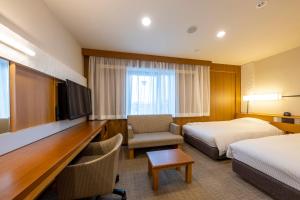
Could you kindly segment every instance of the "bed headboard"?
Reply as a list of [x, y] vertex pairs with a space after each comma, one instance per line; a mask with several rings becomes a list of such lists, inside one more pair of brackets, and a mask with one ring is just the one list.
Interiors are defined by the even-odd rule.
[[285, 123], [281, 122], [281, 118], [292, 118], [299, 121], [300, 117], [300, 116], [284, 116], [280, 115], [264, 114], [248, 113], [250, 114], [242, 113], [236, 113], [235, 118], [251, 117], [256, 118], [270, 122], [273, 125], [280, 129], [286, 133], [300, 133], [300, 124], [295, 124]]

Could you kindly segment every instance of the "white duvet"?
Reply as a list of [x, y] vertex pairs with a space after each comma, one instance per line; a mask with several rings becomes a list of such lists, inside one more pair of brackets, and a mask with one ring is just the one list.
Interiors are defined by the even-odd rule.
[[212, 147], [217, 147], [219, 151], [220, 156], [226, 153], [229, 145], [235, 142], [246, 139], [258, 138], [262, 137], [278, 135], [283, 134], [281, 130], [272, 125], [268, 122], [258, 119], [254, 118], [250, 118], [246, 117], [248, 118], [243, 118], [226, 121], [202, 122], [190, 123], [183, 126], [183, 133], [188, 134], [193, 137], [207, 144]]
[[255, 139], [251, 139], [238, 142], [230, 145], [227, 154], [228, 157], [233, 158], [242, 162], [290, 186], [295, 188], [300, 191], [300, 133], [292, 134], [277, 136]]

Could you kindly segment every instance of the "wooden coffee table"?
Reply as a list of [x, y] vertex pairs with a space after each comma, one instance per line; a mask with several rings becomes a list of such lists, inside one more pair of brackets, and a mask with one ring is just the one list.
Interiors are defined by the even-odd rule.
[[147, 152], [148, 162], [148, 173], [153, 176], [153, 190], [155, 191], [158, 189], [159, 173], [160, 170], [165, 169], [175, 168], [178, 170], [181, 166], [185, 166], [186, 170], [185, 173], [185, 177], [186, 183], [191, 183], [192, 179], [192, 165], [194, 162], [192, 158], [187, 154], [180, 149], [169, 149], [171, 150], [167, 150], [155, 151]]

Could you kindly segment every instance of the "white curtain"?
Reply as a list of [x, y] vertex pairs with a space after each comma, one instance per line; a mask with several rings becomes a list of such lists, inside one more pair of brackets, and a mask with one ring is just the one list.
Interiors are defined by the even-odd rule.
[[89, 68], [89, 77], [88, 84], [92, 91], [92, 112], [91, 119], [116, 119], [125, 118], [130, 114], [138, 115], [141, 114], [171, 114], [174, 116], [208, 116], [210, 108], [210, 77], [209, 66], [188, 65], [158, 62], [130, 60], [96, 57], [90, 57]]
[[126, 118], [126, 71], [127, 67], [133, 67], [137, 65], [137, 61], [117, 59], [110, 58], [94, 57], [90, 57], [89, 62], [89, 70], [88, 85], [91, 90], [92, 102], [92, 112], [91, 119], [117, 119]]
[[209, 66], [189, 65], [179, 64], [181, 65], [175, 64], [176, 72], [176, 113], [175, 115], [180, 117], [191, 116], [210, 116], [210, 70]]
[[174, 66], [170, 65], [166, 63], [158, 62], [151, 62], [141, 61], [137, 67], [131, 67], [127, 69], [126, 84], [126, 106], [127, 115], [152, 114], [175, 114], [175, 81], [176, 75]]
[[6, 119], [10, 117], [10, 112], [9, 95], [9, 62], [5, 60], [1, 59], [0, 60], [0, 118], [6, 118]]

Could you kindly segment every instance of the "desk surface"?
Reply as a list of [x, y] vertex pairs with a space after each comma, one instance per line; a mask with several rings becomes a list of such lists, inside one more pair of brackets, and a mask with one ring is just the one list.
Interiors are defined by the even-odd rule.
[[102, 128], [107, 121], [91, 121], [89, 122], [85, 122], [65, 130], [21, 148], [0, 157], [0, 199], [30, 199], [36, 197], [41, 190], [45, 188], [66, 165], [102, 130]]

